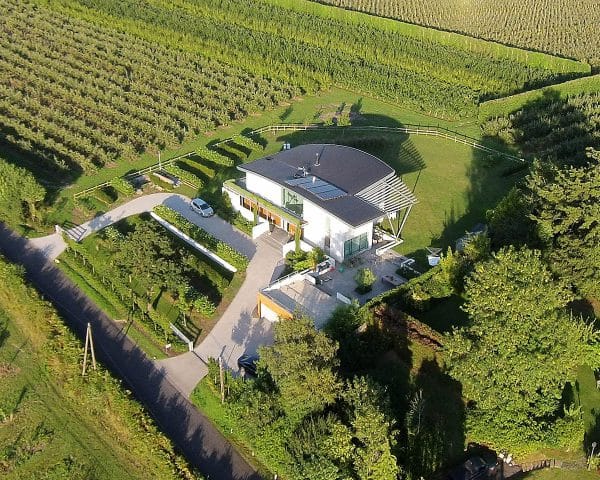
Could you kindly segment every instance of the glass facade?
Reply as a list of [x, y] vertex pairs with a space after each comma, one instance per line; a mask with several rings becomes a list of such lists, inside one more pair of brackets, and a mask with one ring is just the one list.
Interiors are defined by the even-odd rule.
[[368, 248], [368, 235], [366, 232], [358, 236], [348, 240], [344, 244], [344, 258], [347, 258], [358, 252], [359, 252]]
[[285, 188], [282, 188], [282, 203], [283, 207], [298, 215], [302, 216], [303, 210], [303, 198], [296, 193]]

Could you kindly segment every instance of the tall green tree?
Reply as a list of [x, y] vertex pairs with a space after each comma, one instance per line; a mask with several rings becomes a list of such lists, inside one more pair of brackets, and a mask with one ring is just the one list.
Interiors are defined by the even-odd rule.
[[37, 205], [43, 201], [46, 193], [44, 188], [38, 183], [30, 172], [22, 168], [17, 167], [7, 162], [0, 158], [0, 218], [11, 221], [21, 221], [29, 218], [33, 220], [37, 220]]
[[389, 414], [389, 400], [380, 387], [363, 377], [358, 377], [348, 384], [343, 396], [349, 407], [350, 430], [354, 447], [352, 458], [353, 470], [360, 480], [392, 480], [398, 477], [400, 470], [392, 450], [396, 443], [394, 423]]
[[600, 298], [600, 151], [589, 150], [591, 162], [585, 167], [560, 169], [552, 166], [544, 169], [540, 167], [531, 174], [528, 180], [532, 210], [531, 218], [536, 222], [538, 234], [548, 253], [548, 259], [553, 270], [573, 283], [582, 295]]
[[516, 448], [528, 442], [556, 442], [556, 437], [549, 439], [561, 411], [561, 396], [566, 383], [574, 378], [576, 367], [587, 361], [598, 366], [597, 333], [582, 321], [569, 317], [564, 308], [573, 298], [565, 282], [555, 280], [537, 251], [509, 248], [497, 252], [490, 261], [478, 264], [466, 283], [466, 302], [464, 308], [470, 318], [470, 325], [453, 331], [445, 340], [451, 375], [462, 383], [464, 396], [473, 403], [469, 418], [475, 439], [502, 448]]
[[338, 345], [326, 335], [315, 329], [313, 321], [305, 316], [296, 316], [290, 320], [283, 320], [274, 325], [274, 345], [261, 348], [259, 365], [267, 370], [280, 393], [282, 407], [292, 423], [299, 422], [309, 414], [321, 411], [328, 405], [334, 402], [340, 392], [341, 384], [336, 372], [339, 362], [336, 356]]
[[129, 233], [123, 242], [114, 258], [115, 264], [120, 267], [130, 278], [134, 278], [141, 283], [149, 294], [155, 293], [156, 289], [165, 288], [171, 291], [175, 292], [179, 286], [185, 283], [180, 253], [168, 235], [158, 226], [148, 221], [138, 224], [133, 232]]

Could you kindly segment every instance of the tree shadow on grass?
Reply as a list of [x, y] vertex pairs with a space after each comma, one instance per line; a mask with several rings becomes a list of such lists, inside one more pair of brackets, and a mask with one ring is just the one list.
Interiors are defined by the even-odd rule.
[[408, 134], [402, 132], [368, 129], [369, 126], [382, 126], [399, 128], [405, 125], [388, 116], [376, 114], [361, 114], [359, 121], [355, 122], [349, 127], [325, 126], [321, 129], [305, 131], [300, 131], [279, 135], [275, 140], [288, 142], [293, 146], [311, 143], [324, 143], [344, 145], [362, 150], [379, 158], [395, 169], [396, 173], [401, 176], [407, 173], [418, 171], [427, 167], [420, 153], [415, 147]]
[[429, 478], [435, 472], [441, 468], [458, 462], [464, 456], [465, 434], [465, 410], [462, 398], [462, 386], [443, 371], [436, 358], [424, 360], [421, 365], [413, 381], [413, 396], [409, 408], [410, 429], [408, 433], [407, 468], [411, 473], [412, 478]]

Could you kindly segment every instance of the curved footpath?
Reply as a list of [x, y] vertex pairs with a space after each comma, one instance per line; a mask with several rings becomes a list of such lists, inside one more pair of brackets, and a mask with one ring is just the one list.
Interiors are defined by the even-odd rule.
[[[208, 372], [206, 365], [209, 358], [222, 357], [226, 366], [233, 371], [237, 371], [237, 359], [244, 353], [254, 354], [260, 345], [273, 343], [272, 325], [269, 321], [253, 318], [252, 313], [257, 303], [257, 292], [268, 285], [282, 256], [281, 246], [264, 235], [255, 242], [216, 215], [208, 218], [202, 217], [189, 208], [190, 199], [182, 195], [171, 193], [156, 193], [136, 198], [112, 210], [78, 226], [73, 227], [66, 232], [72, 237], [80, 240], [126, 217], [150, 211], [156, 206], [162, 204], [173, 209], [190, 221], [245, 255], [250, 259], [245, 280], [231, 303], [205, 339], [193, 351], [157, 362], [163, 372], [185, 397], [189, 397], [195, 386]], [[60, 233], [32, 239], [30, 243], [49, 259], [56, 259], [67, 247]]]
[[205, 416], [200, 413], [170, 381], [163, 370], [122, 333], [121, 329], [86, 296], [48, 259], [50, 251], [38, 249], [34, 243], [19, 236], [0, 223], [0, 250], [8, 259], [25, 267], [28, 279], [54, 304], [74, 331], [83, 339], [87, 321], [92, 324], [98, 357], [124, 380], [140, 401], [145, 404], [163, 431], [171, 438], [187, 459], [209, 479], [260, 480], [260, 476], [216, 429]]

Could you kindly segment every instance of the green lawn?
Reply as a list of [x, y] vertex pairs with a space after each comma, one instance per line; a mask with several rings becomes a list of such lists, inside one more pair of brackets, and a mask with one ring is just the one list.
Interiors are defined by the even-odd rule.
[[[264, 135], [262, 139], [268, 143], [262, 155], [279, 151], [283, 142], [290, 142], [292, 146], [307, 143], [338, 143], [356, 147], [379, 157], [393, 167], [416, 196], [419, 202], [413, 208], [403, 231], [404, 242], [396, 249], [401, 253], [419, 258], [425, 264], [426, 246], [454, 247], [455, 241], [479, 222], [484, 223], [486, 211], [494, 206], [523, 174], [507, 175], [516, 164], [510, 160], [494, 158], [468, 146], [438, 137], [392, 133], [365, 132], [332, 128], [325, 130]], [[366, 114], [355, 125], [369, 125], [373, 119]], [[393, 119], [386, 118], [380, 123], [389, 124]]]
[[[314, 123], [332, 116], [342, 105], [348, 112], [352, 105], [360, 114], [364, 124], [395, 126], [408, 124], [437, 125], [452, 129], [464, 134], [479, 138], [480, 134], [476, 118], [457, 121], [448, 121], [418, 113], [396, 105], [367, 97], [347, 90], [335, 88], [318, 94], [294, 99], [294, 101], [271, 110], [250, 115], [246, 119], [201, 135], [194, 140], [186, 143], [175, 149], [162, 151], [163, 160], [192, 151], [202, 146], [270, 124], [291, 123]], [[51, 208], [50, 220], [56, 224], [65, 221], [73, 221], [73, 211], [76, 206], [72, 204], [72, 195], [77, 192], [109, 180], [117, 176], [149, 166], [158, 162], [158, 157], [148, 154], [142, 154], [134, 161], [124, 161], [101, 169], [93, 175], [80, 177], [70, 186], [60, 191]], [[207, 176], [206, 180], [210, 180], [214, 165], [208, 165], [208, 171], [202, 169]], [[261, 151], [250, 153], [249, 159], [257, 158], [265, 153]]]
[[548, 469], [544, 469], [528, 473], [521, 478], [524, 480], [598, 480], [600, 476], [597, 472], [585, 470]]
[[[238, 157], [237, 161], [246, 162], [280, 150], [284, 140], [295, 146], [302, 143], [322, 141], [345, 143], [363, 149], [380, 157], [394, 167], [420, 201], [413, 209], [404, 230], [404, 242], [398, 249], [402, 254], [415, 255], [424, 263], [425, 247], [431, 245], [446, 247], [477, 223], [485, 220], [485, 212], [494, 205], [514, 183], [519, 175], [504, 175], [514, 164], [507, 160], [491, 159], [488, 155], [456, 142], [436, 137], [415, 135], [367, 133], [348, 130], [333, 129], [327, 132], [291, 132], [279, 135], [266, 135], [257, 139], [267, 147], [245, 154], [234, 147], [227, 149]], [[335, 117], [339, 111], [352, 112], [352, 125], [402, 126], [410, 124], [439, 125], [479, 139], [481, 134], [476, 120], [446, 121], [431, 117], [342, 89], [333, 89], [316, 95], [299, 98], [288, 104], [205, 134], [175, 150], [163, 152], [162, 158], [166, 159], [268, 124], [323, 122]], [[114, 167], [101, 169], [95, 176], [79, 178], [71, 187], [62, 191], [49, 218], [49, 224], [71, 221], [78, 223], [101, 211], [106, 211], [125, 199], [119, 198], [116, 203], [107, 205], [94, 196], [88, 200], [72, 202], [73, 193], [130, 171], [156, 163], [157, 158], [143, 154], [135, 163], [121, 163]], [[191, 159], [180, 162], [179, 166], [197, 175], [205, 183], [198, 194], [209, 199], [218, 196], [223, 180], [240, 174], [235, 168], [227, 168], [205, 161]], [[187, 192], [177, 191], [193, 196], [195, 191]]]
[[600, 442], [600, 391], [596, 385], [596, 381], [593, 370], [589, 366], [583, 365], [578, 369], [577, 374], [576, 388], [578, 396], [583, 412], [583, 417], [586, 428], [586, 445], [588, 449], [592, 441]]
[[166, 479], [184, 478], [179, 475], [186, 462], [174, 452], [169, 441], [159, 432], [141, 406], [126, 393], [119, 382], [101, 367], [96, 371], [90, 369], [85, 379], [81, 378], [82, 344], [65, 326], [48, 303], [39, 300], [34, 290], [26, 287], [17, 278], [9, 277], [10, 283], [0, 285], [0, 477], [6, 480], [39, 479], [52, 480], [96, 480], [161, 478]]

